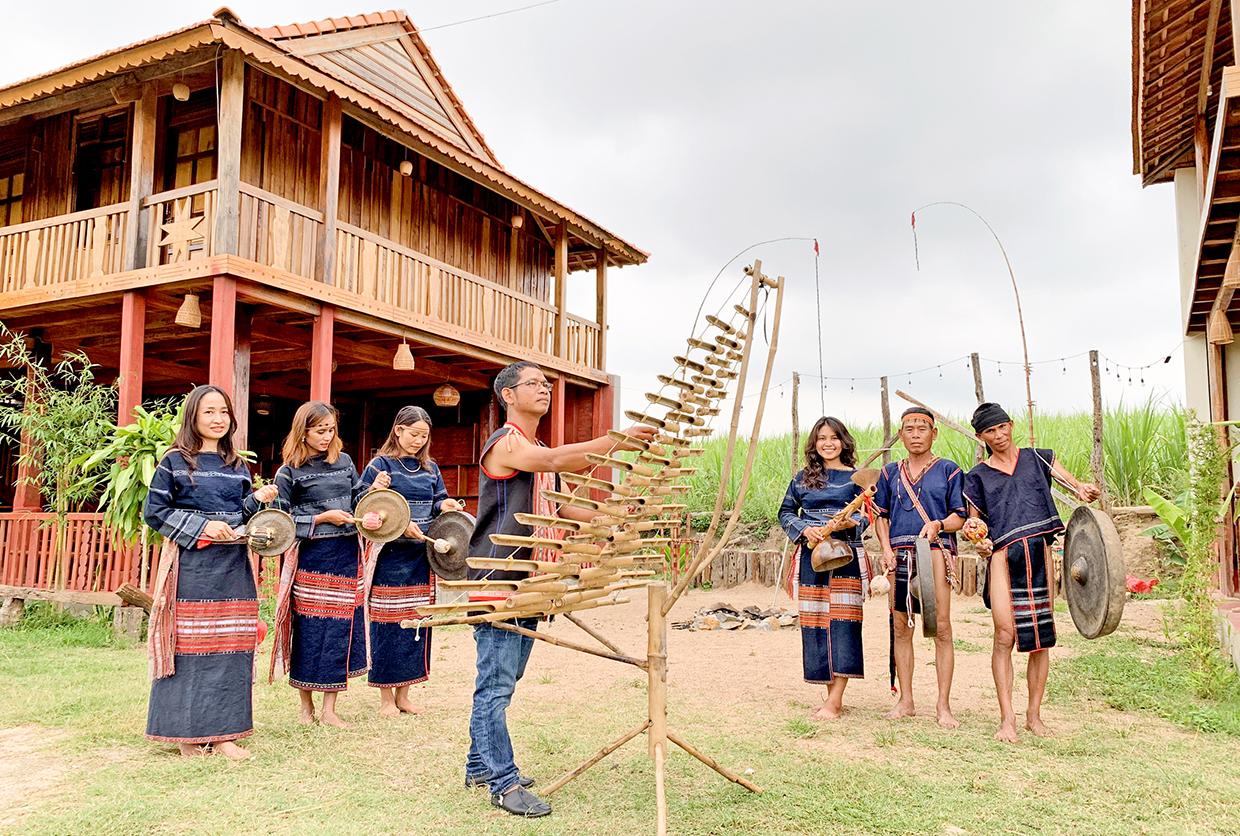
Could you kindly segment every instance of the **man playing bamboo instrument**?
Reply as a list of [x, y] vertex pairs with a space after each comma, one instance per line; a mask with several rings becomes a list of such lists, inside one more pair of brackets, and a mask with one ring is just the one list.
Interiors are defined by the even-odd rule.
[[971, 418], [974, 430], [987, 447], [990, 456], [965, 476], [964, 493], [971, 513], [962, 533], [972, 539], [984, 520], [989, 532], [978, 543], [979, 556], [990, 559], [983, 594], [984, 603], [991, 609], [994, 628], [992, 668], [1001, 714], [997, 740], [1013, 743], [1017, 741], [1016, 720], [1012, 703], [1013, 677], [1012, 649], [1030, 654], [1027, 665], [1028, 703], [1025, 727], [1038, 737], [1048, 733], [1040, 715], [1049, 669], [1049, 649], [1056, 644], [1051, 577], [1051, 542], [1064, 529], [1051, 490], [1052, 477], [1071, 488], [1083, 503], [1097, 499], [1101, 491], [1093, 484], [1081, 483], [1066, 470], [1050, 449], [1019, 448], [1013, 443], [1011, 418], [997, 403], [983, 403]]
[[964, 524], [965, 504], [962, 492], [963, 475], [959, 464], [933, 455], [932, 447], [938, 433], [932, 412], [914, 405], [902, 414], [899, 437], [909, 456], [904, 460], [885, 465], [876, 487], [875, 504], [881, 516], [875, 528], [883, 551], [883, 571], [895, 573], [889, 597], [892, 616], [894, 666], [899, 685], [899, 699], [886, 718], [895, 719], [916, 714], [912, 692], [914, 615], [921, 612], [920, 601], [911, 595], [910, 578], [914, 573], [916, 540], [926, 538], [931, 544], [937, 614], [935, 638], [935, 661], [938, 692], [936, 711], [938, 725], [951, 730], [959, 726], [950, 709], [950, 695], [954, 666], [953, 637], [950, 616], [950, 579], [954, 572], [956, 545], [954, 533]]
[[[586, 454], [606, 454], [625, 447], [605, 435], [589, 441], [549, 448], [536, 441], [539, 422], [550, 407], [552, 386], [537, 365], [520, 361], [504, 368], [495, 379], [493, 390], [506, 411], [506, 423], [490, 436], [481, 450], [477, 523], [470, 545], [469, 555], [519, 559], [554, 559], [554, 554], [532, 555], [530, 548], [499, 548], [490, 541], [490, 534], [531, 535], [531, 527], [517, 522], [515, 514], [524, 513], [591, 521], [594, 513], [565, 505], [556, 509], [541, 493], [557, 487], [556, 472], [587, 469]], [[528, 789], [534, 781], [520, 774], [516, 766], [505, 711], [523, 674], [534, 642], [531, 638], [485, 623], [473, 627], [477, 654], [477, 673], [470, 724], [471, 745], [466, 764], [466, 787], [488, 786], [492, 804], [514, 815], [537, 817], [551, 813], [551, 807]], [[529, 574], [522, 571], [470, 569], [470, 579], [521, 580]], [[636, 425], [624, 432], [644, 442], [653, 439], [654, 428]], [[517, 618], [514, 623], [529, 630], [537, 629], [537, 618]], [[503, 592], [472, 593], [471, 600], [504, 597]], [[534, 536], [555, 536], [554, 530], [535, 529]]]

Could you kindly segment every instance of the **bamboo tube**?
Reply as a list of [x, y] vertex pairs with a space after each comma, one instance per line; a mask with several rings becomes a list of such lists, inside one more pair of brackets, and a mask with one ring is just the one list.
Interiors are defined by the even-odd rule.
[[654, 757], [658, 747], [666, 745], [667, 723], [666, 708], [667, 666], [667, 627], [663, 606], [669, 593], [667, 583], [654, 583], [647, 587], [648, 605], [648, 651], [647, 655], [648, 691], [648, 715], [650, 722], [648, 733], [649, 754]]
[[664, 455], [660, 455], [649, 451], [640, 452], [637, 457], [639, 461], [648, 462], [658, 465], [668, 466], [672, 465], [675, 460]]
[[713, 429], [702, 427], [693, 427], [685, 430], [685, 435], [692, 438], [696, 438], [705, 437], [713, 434]]
[[666, 423], [660, 419], [643, 413], [632, 410], [626, 410], [624, 414], [628, 419], [638, 423], [650, 425], [657, 429], [661, 429], [665, 427]]
[[756, 794], [762, 794], [763, 790], [743, 777], [728, 770], [713, 759], [698, 750], [689, 744], [673, 731], [668, 730], [667, 738], [688, 753], [724, 777]]
[[[734, 304], [734, 310], [744, 318], [749, 319], [753, 319], [754, 315], [751, 309], [756, 307], [756, 293], [750, 298], [755, 300], [751, 302], [750, 308], [747, 308], [739, 304]], [[757, 290], [757, 281], [754, 284], [754, 289]], [[760, 262], [754, 262], [757, 264], [760, 266]]]
[[706, 374], [695, 374], [690, 377], [691, 381], [709, 389], [714, 388], [721, 388], [725, 385], [719, 380]]
[[[592, 534], [595, 530], [604, 532], [608, 529], [593, 525], [587, 522], [547, 515], [538, 515], [518, 512], [514, 514], [514, 518], [521, 524], [533, 527], [544, 526]], [[563, 474], [566, 481], [569, 474]]]
[[738, 334], [738, 330], [730, 324], [714, 315], [707, 315], [705, 318], [708, 323], [713, 326], [730, 335]]
[[562, 775], [541, 790], [541, 795], [548, 796], [557, 791], [570, 781], [579, 776], [598, 763], [607, 756], [644, 731], [649, 725], [650, 721], [646, 720], [620, 737], [605, 746], [577, 767]]
[[666, 752], [667, 742], [664, 740], [655, 744], [653, 748], [653, 757], [655, 770], [656, 798], [656, 836], [667, 836], [667, 821], [668, 817], [665, 778]]
[[[612, 598], [600, 598], [579, 602], [565, 608], [518, 610], [502, 610], [498, 612], [466, 614], [454, 617], [401, 620], [401, 626], [410, 629], [496, 622], [561, 614], [565, 612], [629, 603], [631, 599], [623, 596]], [[477, 610], [477, 602], [460, 602], [459, 607], [461, 612], [467, 613], [472, 609]]]
[[524, 636], [542, 641], [561, 647], [633, 665], [644, 670], [646, 666], [646, 661], [618, 653], [603, 651], [543, 633], [536, 630], [531, 630], [512, 624], [498, 623], [495, 627]]
[[[596, 477], [570, 473], [564, 473], [559, 475], [562, 481], [574, 487], [581, 487], [613, 492], [619, 487], [617, 483]], [[589, 525], [587, 523], [577, 522], [577, 527]], [[518, 522], [523, 515], [517, 513]]]
[[726, 335], [717, 335], [714, 340], [717, 346], [718, 346], [735, 351], [740, 349], [741, 347], [740, 343]]
[[707, 367], [705, 364], [695, 361], [683, 356], [678, 355], [673, 358], [674, 362], [678, 365], [692, 370], [702, 374], [707, 373]]
[[501, 579], [487, 579], [443, 580], [439, 582], [442, 586], [452, 589], [483, 591], [505, 588], [514, 590], [521, 581]]
[[690, 349], [699, 349], [711, 353], [715, 353], [720, 350], [718, 346], [712, 342], [692, 337], [685, 340]]
[[499, 558], [467, 558], [467, 565], [472, 568], [487, 570], [505, 570], [550, 573], [563, 573], [567, 571], [564, 564], [548, 561], [522, 560]]
[[649, 442], [630, 435], [621, 431], [615, 430], [610, 430], [606, 433], [608, 437], [619, 444], [631, 448], [635, 447], [640, 450], [648, 450], [651, 446]]
[[658, 375], [657, 380], [665, 386], [670, 386], [685, 391], [701, 393], [705, 391], [705, 387], [687, 380], [680, 379], [666, 375]]
[[588, 462], [598, 467], [610, 467], [641, 475], [654, 475], [654, 469], [648, 466], [610, 456], [601, 455], [592, 453], [586, 453], [585, 457]]
[[683, 403], [679, 400], [674, 399], [655, 393], [646, 393], [645, 397], [652, 405], [667, 407], [671, 409], [679, 409], [683, 408]]

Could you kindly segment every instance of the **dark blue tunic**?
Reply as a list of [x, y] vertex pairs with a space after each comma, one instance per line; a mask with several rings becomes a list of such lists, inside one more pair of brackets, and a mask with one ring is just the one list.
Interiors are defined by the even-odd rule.
[[329, 509], [352, 511], [363, 489], [351, 458], [343, 452], [333, 464], [319, 454], [297, 469], [284, 465], [276, 473], [274, 481], [296, 522], [299, 539], [298, 562], [292, 590], [292, 640], [288, 683], [303, 690], [332, 691], [346, 689], [348, 678], [367, 672], [367, 662], [362, 561], [357, 531], [355, 525], [314, 524], [314, 516]]
[[193, 471], [180, 453], [172, 450], [157, 466], [144, 506], [145, 523], [179, 547], [174, 626], [175, 674], [152, 682], [146, 734], [150, 739], [181, 743], [203, 743], [235, 740], [252, 734], [252, 688], [258, 616], [258, 604], [253, 572], [245, 543], [196, 546], [208, 521], [220, 520], [236, 528], [259, 509], [251, 491], [250, 473], [242, 462], [228, 468], [216, 453], [200, 453]]
[[814, 572], [811, 561], [812, 551], [803, 538], [805, 528], [824, 524], [862, 491], [851, 479], [854, 470], [826, 470], [822, 487], [806, 488], [803, 470], [791, 481], [779, 512], [779, 522], [791, 540], [800, 544], [798, 594], [805, 680], [814, 683], [829, 683], [836, 677], [864, 677], [862, 630], [864, 586], [868, 581], [868, 570], [863, 565], [861, 537], [868, 522], [858, 513], [852, 515], [859, 525], [833, 533], [831, 537], [848, 542], [855, 556], [848, 564], [829, 572]]
[[[877, 485], [874, 503], [879, 513], [889, 521], [889, 539], [897, 560], [891, 608], [900, 613], [920, 613], [920, 601], [909, 592], [910, 567], [914, 559], [916, 540], [925, 523], [914, 502], [905, 481], [909, 484], [930, 520], [944, 520], [954, 512], [964, 518], [966, 511], [962, 488], [964, 479], [960, 466], [948, 459], [937, 459], [915, 482], [905, 460], [884, 465]], [[956, 551], [956, 537], [954, 533], [942, 533], [938, 541], [953, 556]]]
[[[995, 552], [993, 559], [1006, 559], [1011, 587], [1012, 607], [1017, 636], [1017, 648], [1024, 653], [1054, 647], [1056, 638], [1048, 561], [1054, 537], [1064, 529], [1051, 492], [1051, 473], [1055, 458], [1054, 450], [1024, 448], [1019, 450], [1015, 471], [1009, 475], [983, 462], [972, 469], [965, 477], [964, 496], [987, 524]], [[988, 572], [983, 597], [986, 606], [991, 606]]]
[[[418, 608], [435, 601], [435, 579], [430, 569], [424, 542], [403, 537], [382, 546], [378, 554], [371, 583], [368, 605], [370, 624], [371, 660], [368, 683], [376, 687], [398, 687], [425, 681], [429, 675], [432, 633], [430, 629], [405, 629], [400, 626], [400, 621], [419, 617]], [[369, 487], [381, 471], [391, 476], [391, 489], [401, 494], [409, 503], [412, 521], [424, 529], [439, 512], [448, 495], [439, 467], [432, 461], [423, 466], [417, 458], [380, 456], [371, 461], [362, 475], [362, 484]]]

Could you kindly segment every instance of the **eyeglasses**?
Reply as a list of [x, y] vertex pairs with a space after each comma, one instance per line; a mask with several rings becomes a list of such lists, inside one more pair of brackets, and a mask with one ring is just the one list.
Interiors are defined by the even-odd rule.
[[507, 388], [515, 389], [520, 386], [531, 386], [540, 388], [542, 391], [551, 392], [554, 388], [553, 384], [547, 381], [533, 380], [528, 380]]

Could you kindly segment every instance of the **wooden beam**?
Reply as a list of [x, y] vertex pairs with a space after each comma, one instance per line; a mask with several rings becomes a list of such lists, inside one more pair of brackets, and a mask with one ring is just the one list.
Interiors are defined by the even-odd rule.
[[597, 356], [595, 360], [599, 369], [606, 369], [606, 352], [608, 329], [607, 312], [607, 255], [605, 250], [599, 249], [596, 256], [596, 321], [599, 327]]
[[125, 291], [122, 301], [118, 382], [118, 414], [117, 423], [123, 426], [129, 423], [133, 416], [133, 409], [141, 404], [142, 396], [146, 316], [146, 305], [144, 291]]
[[311, 342], [310, 399], [330, 402], [331, 396], [335, 308], [329, 305], [324, 305], [319, 316], [315, 318]]
[[555, 300], [556, 315], [553, 348], [553, 354], [560, 359], [565, 358], [567, 317], [566, 304], [566, 288], [568, 269], [568, 232], [566, 224], [562, 223], [557, 226], [554, 253]]
[[210, 322], [211, 329], [208, 374], [208, 382], [229, 393], [230, 397], [234, 394], [234, 385], [236, 337], [236, 280], [228, 276], [216, 276], [213, 282]]
[[337, 95], [329, 95], [323, 104], [322, 117], [320, 168], [320, 198], [319, 205], [323, 212], [324, 219], [318, 234], [316, 262], [316, 279], [327, 284], [333, 284], [336, 248], [336, 233], [339, 210], [339, 189], [341, 164], [342, 103]]
[[1217, 32], [1221, 10], [1222, 0], [1211, 0], [1207, 21], [1207, 26], [1198, 89], [1196, 113], [1200, 116], [1205, 115], [1207, 107]]
[[157, 100], [155, 87], [149, 83], [144, 85], [134, 107], [131, 144], [129, 217], [127, 222], [124, 258], [125, 269], [130, 270], [145, 266], [145, 255], [150, 232], [146, 222], [148, 215], [142, 208], [142, 201], [153, 193], [156, 137]]
[[220, 91], [217, 106], [218, 119], [217, 130], [217, 167], [218, 195], [215, 207], [215, 227], [213, 233], [213, 247], [215, 254], [237, 254], [239, 241], [240, 179], [242, 144], [242, 125], [245, 107], [245, 62], [241, 52], [233, 50], [223, 52]]
[[251, 326], [253, 312], [251, 306], [238, 304], [237, 309], [235, 331], [235, 349], [233, 359], [233, 374], [234, 388], [232, 397], [237, 427], [234, 440], [237, 449], [248, 449], [248, 422], [250, 410], [251, 350]]
[[238, 298], [252, 304], [262, 304], [314, 317], [319, 315], [321, 306], [319, 302], [294, 294], [256, 284], [252, 282], [243, 281], [238, 283]]
[[566, 394], [566, 382], [562, 376], [553, 381], [553, 387], [550, 409], [550, 429], [549, 444], [553, 447], [558, 447], [566, 444], [566, 410], [565, 406]]
[[1194, 119], [1193, 134], [1194, 162], [1198, 183], [1198, 193], [1202, 201], [1206, 201], [1208, 193], [1210, 155], [1210, 146], [1205, 115], [1199, 115]]

